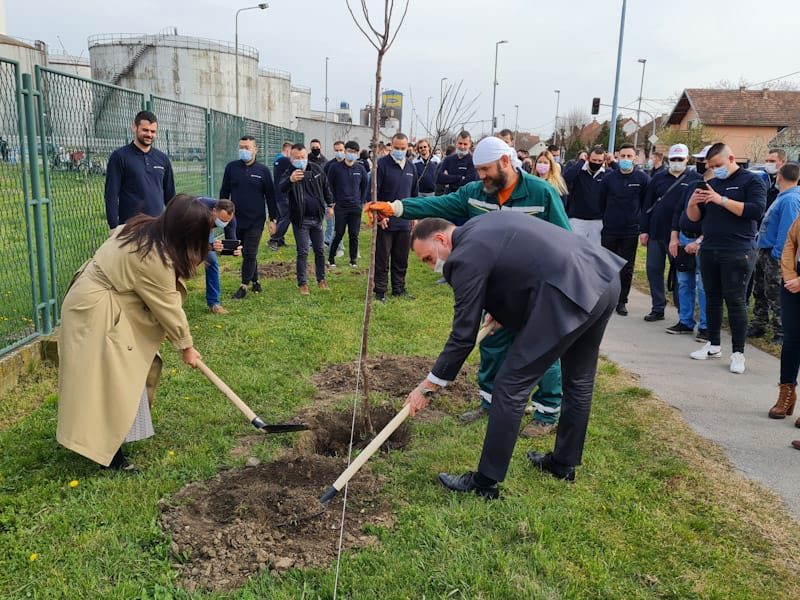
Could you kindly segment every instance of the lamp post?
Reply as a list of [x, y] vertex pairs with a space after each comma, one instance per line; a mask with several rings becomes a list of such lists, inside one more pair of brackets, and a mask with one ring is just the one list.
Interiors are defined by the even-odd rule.
[[239, 116], [240, 107], [239, 102], [239, 54], [238, 31], [238, 17], [241, 12], [248, 10], [258, 9], [263, 10], [269, 7], [268, 3], [260, 3], [257, 5], [238, 9], [235, 14], [235, 66], [236, 108], [236, 114]]
[[618, 95], [622, 52], [624, 36], [625, 17], [626, 15], [627, 0], [623, 0], [621, 12], [620, 31], [619, 35], [618, 50], [614, 91], [610, 129], [608, 153], [614, 154], [616, 130], [618, 104]]
[[497, 76], [498, 54], [500, 44], [504, 44], [509, 43], [508, 40], [501, 40], [496, 42], [495, 46], [496, 46], [494, 69], [493, 90], [492, 111], [491, 134], [493, 136], [495, 129], [495, 118], [496, 96], [496, 88], [498, 85]]
[[557, 125], [558, 117], [560, 102], [560, 90], [555, 88], [554, 92], [557, 96], [557, 100], [555, 116], [554, 121], [554, 127], [553, 144], [557, 145], [558, 128]]
[[434, 97], [428, 96], [427, 100], [426, 121], [425, 126], [427, 136], [431, 136], [430, 113], [430, 100]]
[[439, 129], [443, 125], [442, 121], [443, 107], [444, 96], [443, 98], [443, 82], [449, 78], [443, 76], [440, 80], [440, 101], [439, 108], [437, 112], [437, 119], [436, 134], [437, 140], [440, 135], [444, 136], [445, 132], [440, 132]]
[[637, 156], [638, 154], [638, 142], [639, 130], [641, 126], [640, 121], [640, 116], [642, 99], [644, 78], [645, 75], [646, 59], [641, 58], [637, 61], [642, 64], [642, 74], [640, 88], [640, 94], [638, 100], [637, 115], [636, 119], [637, 127], [634, 137], [634, 145], [636, 148]]
[[328, 104], [329, 100], [328, 93], [328, 69], [329, 57], [325, 56], [325, 95], [324, 100], [325, 104], [324, 123], [324, 144], [323, 148], [327, 151], [328, 146], [327, 145], [328, 116]]
[[516, 104], [514, 105], [515, 109], [515, 117], [514, 138], [515, 145], [516, 147], [518, 132], [518, 122], [519, 106], [520, 105]]

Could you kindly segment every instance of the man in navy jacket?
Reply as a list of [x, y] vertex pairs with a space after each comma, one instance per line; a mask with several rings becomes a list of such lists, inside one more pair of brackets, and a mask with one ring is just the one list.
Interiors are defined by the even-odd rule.
[[285, 235], [290, 224], [288, 199], [287, 195], [280, 191], [279, 184], [282, 178], [284, 172], [292, 167], [289, 155], [293, 143], [289, 141], [284, 141], [282, 148], [282, 152], [276, 156], [273, 165], [273, 179], [275, 190], [276, 203], [279, 214], [275, 233], [271, 235], [267, 245], [270, 249], [277, 251], [279, 247], [286, 246]]
[[606, 175], [602, 180], [599, 203], [603, 226], [601, 234], [601, 245], [627, 261], [620, 274], [621, 289], [616, 309], [618, 315], [627, 316], [628, 312], [626, 306], [631, 286], [638, 243], [640, 215], [649, 180], [645, 173], [635, 167], [635, 148], [633, 144], [625, 143], [619, 149], [619, 167]]
[[364, 168], [358, 161], [360, 147], [356, 141], [348, 141], [343, 147], [344, 156], [342, 160], [328, 163], [327, 177], [333, 199], [335, 234], [329, 248], [328, 268], [335, 269], [335, 257], [337, 250], [347, 228], [349, 236], [349, 245], [350, 267], [357, 267], [358, 247], [358, 238], [360, 230], [362, 206], [367, 202], [368, 182], [367, 174]]
[[453, 326], [448, 341], [428, 375], [408, 396], [404, 404], [410, 405], [412, 416], [427, 405], [431, 394], [453, 381], [473, 348], [484, 310], [505, 328], [515, 331], [516, 337], [495, 380], [493, 400], [478, 470], [457, 476], [441, 473], [438, 481], [449, 490], [476, 493], [487, 498], [498, 498], [497, 482], [505, 478], [518, 435], [518, 429], [531, 391], [549, 367], [560, 357], [564, 374], [563, 409], [553, 452], [545, 455], [532, 451], [527, 455], [534, 467], [561, 479], [574, 480], [575, 466], [581, 463], [601, 339], [619, 293], [618, 272], [624, 262], [608, 251], [544, 220], [521, 217], [513, 211], [494, 211], [456, 227], [441, 218], [420, 220], [413, 234], [413, 250], [422, 261], [436, 271], [441, 271], [454, 292]]
[[[391, 268], [391, 279], [392, 295], [414, 300], [414, 296], [407, 292], [405, 283], [410, 245], [411, 225], [409, 221], [394, 217], [390, 217], [382, 221], [378, 230], [374, 284], [375, 299], [385, 303], [388, 286], [388, 276]], [[377, 166], [377, 196], [379, 201], [389, 202], [418, 195], [417, 175], [415, 167], [407, 157], [408, 139], [404, 133], [398, 132], [392, 137], [390, 154], [380, 159]]]
[[604, 167], [605, 155], [604, 149], [598, 146], [592, 149], [589, 154], [582, 153], [577, 162], [570, 167], [565, 169], [562, 175], [568, 187], [569, 191], [567, 206], [567, 215], [573, 232], [589, 239], [597, 245], [601, 245], [602, 215], [599, 205], [600, 186], [603, 178], [609, 171]]
[[451, 193], [456, 191], [461, 185], [478, 179], [477, 171], [475, 169], [470, 151], [471, 145], [471, 137], [470, 133], [466, 131], [459, 132], [456, 142], [456, 149], [454, 153], [446, 157], [440, 164], [438, 173], [436, 183], [442, 185], [447, 186], [444, 193]]

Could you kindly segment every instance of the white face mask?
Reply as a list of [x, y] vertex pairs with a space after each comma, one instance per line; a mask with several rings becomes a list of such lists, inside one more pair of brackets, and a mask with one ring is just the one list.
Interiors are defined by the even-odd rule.
[[437, 257], [433, 270], [436, 273], [443, 273], [443, 269], [446, 261], [441, 259], [439, 256], [438, 247], [437, 248]]
[[765, 172], [769, 174], [770, 175], [774, 175], [777, 171], [777, 167], [775, 163], [765, 163], [763, 167]]
[[215, 219], [215, 223], [216, 227], [225, 228], [229, 223], [230, 222], [225, 222], [220, 219], [218, 217]]
[[669, 170], [673, 172], [680, 172], [684, 170], [685, 166], [685, 162], [681, 161], [669, 161]]

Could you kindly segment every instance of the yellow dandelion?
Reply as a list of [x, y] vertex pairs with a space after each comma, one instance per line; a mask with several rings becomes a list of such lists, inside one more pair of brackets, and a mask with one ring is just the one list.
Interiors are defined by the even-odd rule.
[[171, 369], [170, 372], [170, 374], [177, 374], [177, 369]]
[[175, 452], [171, 450], [167, 452], [169, 456], [174, 456], [175, 454]]
[[184, 400], [188, 400], [191, 398], [188, 396], [184, 396], [183, 398]]
[[33, 562], [37, 560], [38, 558], [38, 554], [36, 553], [32, 553], [29, 558], [30, 561]]
[[79, 484], [79, 482], [77, 480], [73, 480], [69, 482], [69, 486], [73, 488], [77, 487]]
[[216, 327], [218, 329], [222, 329], [222, 324], [221, 326], [218, 322], [214, 327]]
[[276, 343], [275, 342], [275, 340], [273, 339], [269, 339], [269, 343], [272, 344]]

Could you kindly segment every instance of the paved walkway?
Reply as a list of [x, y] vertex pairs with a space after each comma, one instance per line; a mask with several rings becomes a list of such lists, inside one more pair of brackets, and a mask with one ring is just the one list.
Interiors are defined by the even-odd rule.
[[766, 414], [777, 398], [780, 360], [751, 346], [746, 346], [746, 372], [741, 375], [729, 373], [731, 346], [730, 337], [724, 330], [722, 338], [722, 358], [703, 361], [692, 360], [688, 354], [702, 346], [691, 335], [668, 335], [663, 329], [678, 322], [676, 310], [668, 307], [665, 321], [650, 323], [643, 321], [643, 316], [650, 312], [650, 297], [633, 289], [628, 306], [629, 317], [614, 315], [609, 323], [600, 351], [614, 362], [640, 376], [640, 384], [670, 405], [680, 409], [688, 423], [697, 433], [721, 445], [733, 464], [745, 475], [777, 493], [782, 497], [790, 513], [800, 520], [800, 452], [790, 446], [791, 440], [800, 439], [800, 429], [794, 428], [794, 421], [800, 412], [783, 420], [769, 419]]

